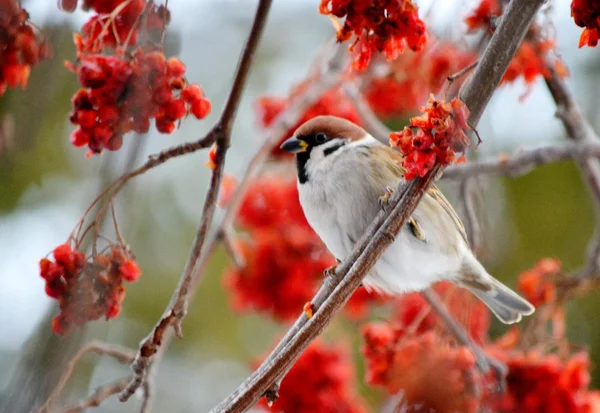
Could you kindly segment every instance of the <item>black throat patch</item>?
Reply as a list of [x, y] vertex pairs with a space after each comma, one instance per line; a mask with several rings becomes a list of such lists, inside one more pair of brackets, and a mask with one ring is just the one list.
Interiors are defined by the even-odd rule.
[[306, 169], [306, 164], [310, 158], [310, 149], [305, 152], [303, 152], [296, 154], [296, 160], [298, 180], [300, 184], [304, 184], [308, 181], [308, 177]]

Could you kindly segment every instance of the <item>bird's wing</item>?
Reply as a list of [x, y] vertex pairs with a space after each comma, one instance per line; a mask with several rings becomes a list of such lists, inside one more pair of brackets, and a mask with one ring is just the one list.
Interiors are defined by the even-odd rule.
[[[401, 165], [404, 160], [404, 155], [388, 146], [381, 144], [375, 144], [371, 149], [380, 153], [381, 156], [376, 157], [376, 159], [384, 159], [384, 164], [386, 168], [400, 179], [404, 176], [405, 170]], [[435, 199], [448, 215], [467, 244], [469, 245], [464, 225], [454, 209], [440, 190], [435, 185], [431, 185], [427, 191], [428, 195]]]

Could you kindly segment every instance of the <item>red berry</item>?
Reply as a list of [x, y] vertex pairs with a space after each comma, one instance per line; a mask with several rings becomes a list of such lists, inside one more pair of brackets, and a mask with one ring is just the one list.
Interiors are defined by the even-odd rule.
[[71, 143], [75, 146], [80, 147], [88, 144], [90, 139], [90, 135], [86, 132], [84, 132], [81, 128], [77, 128], [71, 135], [70, 137]]
[[61, 9], [67, 12], [72, 12], [76, 9], [77, 5], [77, 0], [61, 0], [59, 5]]
[[119, 120], [119, 112], [114, 106], [106, 105], [104, 106], [100, 106], [97, 110], [97, 115], [100, 120], [108, 124], [113, 124]]
[[70, 244], [66, 243], [58, 246], [54, 249], [53, 254], [56, 262], [59, 264], [65, 265], [72, 261], [73, 253]]
[[155, 121], [156, 127], [159, 132], [165, 134], [169, 134], [173, 132], [176, 126], [175, 127], [175, 122], [174, 122], [169, 119], [165, 117], [157, 117]]
[[66, 334], [69, 331], [70, 327], [67, 319], [65, 315], [61, 313], [54, 318], [52, 322], [52, 330], [55, 334], [62, 335]]
[[210, 113], [211, 109], [211, 104], [209, 100], [202, 98], [192, 102], [191, 107], [191, 111], [193, 115], [199, 119], [203, 119], [205, 117]]
[[167, 74], [169, 77], [173, 77], [177, 78], [181, 77], [185, 74], [186, 68], [186, 67], [179, 59], [175, 57], [172, 57], [167, 60]]
[[93, 128], [96, 122], [96, 112], [92, 110], [82, 110], [77, 113], [77, 123], [84, 129], [89, 129]]
[[177, 120], [183, 117], [187, 112], [185, 103], [183, 99], [176, 99], [168, 102], [165, 108], [165, 116], [173, 120]]
[[106, 313], [106, 318], [109, 319], [114, 318], [119, 315], [121, 308], [121, 307], [120, 303], [113, 303], [108, 309]]
[[141, 271], [137, 264], [134, 260], [129, 260], [124, 263], [119, 267], [119, 271], [122, 276], [125, 280], [129, 282], [133, 282], [137, 280], [141, 274]]
[[108, 141], [105, 145], [105, 148], [111, 151], [115, 151], [121, 148], [122, 146], [123, 140], [123, 136], [121, 135], [113, 135]]
[[182, 91], [181, 97], [188, 103], [192, 103], [193, 101], [201, 99], [204, 95], [203, 91], [202, 90], [199, 85], [193, 84], [188, 84]]

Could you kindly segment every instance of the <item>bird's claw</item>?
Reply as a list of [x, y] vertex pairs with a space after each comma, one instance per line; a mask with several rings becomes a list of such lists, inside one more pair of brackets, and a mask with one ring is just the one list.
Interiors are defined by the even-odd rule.
[[385, 190], [387, 191], [380, 197], [378, 201], [381, 208], [381, 209], [385, 211], [389, 205], [389, 200], [393, 193], [394, 193], [394, 189], [390, 186], [386, 186]]
[[338, 265], [336, 264], [337, 265], [333, 265], [325, 269], [324, 273], [325, 277], [332, 277], [335, 273], [335, 271]]

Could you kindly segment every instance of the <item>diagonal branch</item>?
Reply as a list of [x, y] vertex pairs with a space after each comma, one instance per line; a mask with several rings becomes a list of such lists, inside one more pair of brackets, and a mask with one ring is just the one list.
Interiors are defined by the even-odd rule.
[[172, 327], [178, 337], [181, 337], [181, 323], [187, 311], [192, 286], [198, 276], [198, 264], [208, 229], [211, 225], [216, 207], [217, 197], [223, 174], [226, 153], [230, 145], [232, 126], [236, 116], [239, 103], [253, 59], [256, 50], [264, 29], [272, 0], [260, 0], [252, 27], [238, 66], [232, 88], [224, 109], [217, 123], [203, 140], [212, 135], [216, 144], [215, 168], [212, 173], [208, 190], [204, 204], [201, 218], [188, 260], [177, 287], [166, 310], [149, 335], [141, 342], [139, 350], [132, 364], [133, 378], [119, 396], [120, 401], [127, 401], [142, 383], [153, 357], [159, 349], [166, 331]]
[[[257, 402], [273, 384], [285, 374], [306, 348], [325, 328], [349, 298], [384, 251], [393, 241], [395, 236], [405, 223], [436, 175], [443, 169], [437, 165], [425, 178], [413, 180], [406, 185], [400, 184], [390, 199], [390, 207], [387, 212], [381, 211], [373, 222], [367, 229], [351, 253], [337, 268], [334, 274], [326, 280], [312, 302], [316, 311], [312, 318], [308, 319], [302, 314], [279, 344], [256, 371], [247, 378], [244, 383], [225, 400], [213, 409], [213, 413], [246, 411]], [[462, 89], [461, 98], [471, 111], [470, 122], [475, 126], [522, 40], [538, 9], [545, 0], [512, 0], [480, 61], [475, 71]]]

